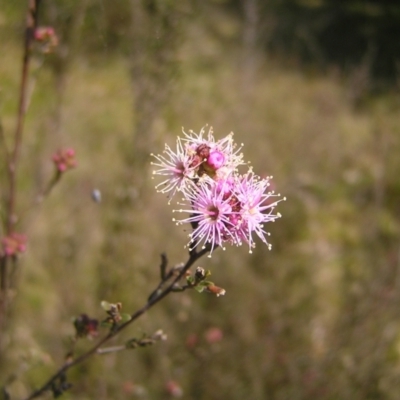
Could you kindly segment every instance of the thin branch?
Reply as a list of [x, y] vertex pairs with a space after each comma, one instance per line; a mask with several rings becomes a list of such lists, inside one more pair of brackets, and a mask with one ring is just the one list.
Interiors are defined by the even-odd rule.
[[57, 169], [54, 175], [51, 180], [47, 183], [46, 187], [36, 196], [35, 203], [38, 204], [42, 202], [50, 193], [51, 191], [54, 187], [60, 180], [63, 174], [58, 170]]
[[[29, 68], [34, 32], [37, 22], [37, 13], [40, 0], [29, 0], [25, 35], [25, 39], [23, 60], [20, 91], [19, 94], [19, 102], [17, 118], [17, 122], [13, 147], [7, 160], [8, 164], [8, 170], [9, 188], [7, 209], [6, 234], [9, 235], [13, 232], [13, 228], [16, 221], [15, 211], [16, 203], [16, 171], [20, 153], [25, 113], [26, 113], [26, 104]], [[0, 312], [3, 314], [5, 312], [3, 303], [6, 296], [5, 292], [8, 287], [8, 265], [7, 260], [2, 260], [0, 267], [1, 268], [0, 275], [1, 282], [0, 286], [2, 291], [2, 304]], [[7, 258], [5, 255], [3, 258]]]
[[59, 379], [71, 368], [86, 361], [91, 356], [99, 353], [99, 349], [108, 341], [130, 325], [141, 316], [170, 293], [172, 292], [176, 284], [185, 274], [194, 263], [201, 257], [209, 252], [209, 248], [207, 247], [199, 251], [191, 251], [188, 259], [177, 275], [165, 289], [152, 298], [150, 298], [144, 306], [131, 315], [131, 319], [120, 325], [114, 330], [108, 333], [105, 337], [101, 339], [94, 346], [74, 360], [66, 362], [65, 364], [38, 389], [29, 395], [25, 400], [30, 400], [38, 397], [48, 390], [50, 390], [53, 384]]
[[97, 354], [101, 355], [110, 353], [114, 352], [118, 352], [127, 349], [125, 345], [117, 345], [119, 346], [114, 346], [103, 348], [101, 348], [97, 349]]
[[161, 256], [161, 261], [160, 270], [161, 280], [165, 280], [166, 276], [166, 269], [168, 264], [168, 260], [167, 257], [165, 253], [162, 253]]
[[167, 258], [165, 254], [162, 254], [161, 257], [160, 272], [161, 278], [160, 282], [156, 288], [150, 295], [147, 300], [150, 301], [154, 298], [155, 298], [161, 293], [163, 288], [167, 282], [181, 270], [184, 266], [184, 264], [179, 264], [172, 268], [167, 272], [166, 271], [167, 264], [168, 262]]
[[4, 155], [5, 153], [5, 157], [7, 165], [8, 165], [10, 158], [10, 154], [7, 146], [7, 142], [5, 137], [3, 125], [1, 118], [0, 121], [0, 140], [2, 144]]
[[37, 19], [40, 0], [29, 0], [25, 34], [25, 39], [23, 61], [22, 68], [21, 83], [19, 95], [19, 102], [17, 118], [17, 122], [13, 147], [11, 151], [10, 158], [8, 163], [9, 183], [8, 214], [6, 230], [8, 234], [12, 233], [14, 225], [16, 221], [15, 213], [16, 201], [16, 171], [20, 153], [26, 108], [29, 69], [32, 47], [34, 36], [34, 32], [37, 25]]

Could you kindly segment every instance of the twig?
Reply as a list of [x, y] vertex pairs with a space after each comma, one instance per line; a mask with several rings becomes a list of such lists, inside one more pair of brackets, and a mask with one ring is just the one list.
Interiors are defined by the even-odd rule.
[[166, 275], [166, 269], [168, 264], [168, 260], [166, 255], [167, 254], [163, 253], [161, 254], [161, 258], [160, 273], [162, 282], [164, 279], [165, 281]]
[[44, 189], [36, 196], [35, 200], [35, 204], [39, 204], [42, 203], [45, 198], [49, 195], [51, 191], [54, 187], [60, 180], [63, 174], [58, 170], [57, 169], [55, 173]]
[[0, 120], [0, 139], [2, 143], [3, 151], [5, 155], [6, 162], [7, 164], [9, 163], [10, 155], [7, 145], [7, 140], [6, 142], [3, 126], [1, 118]]
[[180, 264], [170, 269], [167, 274], [166, 269], [168, 264], [168, 260], [165, 254], [165, 253], [161, 254], [160, 274], [161, 278], [160, 282], [154, 291], [149, 295], [148, 300], [149, 301], [153, 300], [152, 299], [157, 297], [162, 291], [163, 286], [175, 275], [176, 275], [176, 272], [181, 270], [182, 269], [184, 265]]
[[[19, 97], [19, 102], [16, 128], [15, 132], [14, 143], [6, 158], [7, 165], [9, 189], [6, 208], [5, 234], [9, 235], [13, 232], [16, 219], [15, 211], [16, 205], [16, 184], [17, 176], [16, 171], [19, 158], [20, 152], [26, 107], [28, 79], [30, 59], [35, 29], [37, 25], [37, 17], [40, 0], [28, 0], [28, 8], [25, 33], [24, 50]], [[0, 261], [0, 331], [3, 331], [8, 306], [7, 291], [9, 286], [8, 271], [9, 258], [6, 254], [2, 254]], [[3, 133], [1, 128], [1, 135], [3, 138]]]
[[113, 352], [117, 352], [128, 349], [127, 348], [126, 345], [121, 345], [117, 346], [113, 346], [104, 348], [99, 348], [96, 353], [99, 354], [107, 354]]
[[146, 304], [141, 308], [131, 315], [131, 319], [120, 325], [114, 330], [109, 333], [90, 349], [74, 360], [66, 362], [54, 375], [49, 378], [47, 382], [28, 396], [25, 400], [30, 400], [38, 397], [46, 391], [51, 389], [52, 385], [59, 379], [71, 368], [86, 361], [91, 355], [98, 354], [98, 350], [108, 341], [130, 325], [137, 319], [161, 300], [173, 291], [175, 285], [185, 274], [194, 263], [211, 249], [207, 247], [199, 251], [191, 251], [188, 259], [177, 275], [165, 289], [152, 298], [150, 297]]
[[10, 155], [8, 166], [9, 180], [9, 190], [7, 228], [7, 234], [10, 234], [13, 230], [13, 225], [15, 224], [16, 190], [16, 172], [18, 160], [19, 160], [26, 109], [27, 93], [28, 79], [31, 53], [34, 36], [34, 32], [37, 25], [37, 17], [40, 0], [29, 0], [25, 36], [25, 40], [20, 90], [19, 95], [19, 102], [17, 118], [17, 124], [15, 134], [14, 145]]

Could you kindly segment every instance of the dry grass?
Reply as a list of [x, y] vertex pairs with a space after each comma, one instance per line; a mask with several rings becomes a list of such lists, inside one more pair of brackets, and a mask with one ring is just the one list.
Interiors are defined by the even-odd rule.
[[[399, 299], [399, 183], [400, 117], [397, 111], [397, 99], [387, 96], [371, 100], [363, 109], [354, 109], [346, 86], [333, 76], [307, 76], [297, 71], [280, 69], [273, 60], [262, 65], [251, 81], [244, 80], [238, 53], [225, 51], [222, 44], [214, 41], [215, 51], [193, 54], [190, 45], [181, 52], [181, 76], [168, 104], [154, 122], [158, 148], [154, 152], [162, 151], [162, 142], [172, 143], [182, 126], [198, 130], [208, 122], [219, 138], [233, 130], [237, 141], [245, 143], [244, 152], [259, 174], [274, 175], [277, 190], [289, 198], [279, 208], [284, 217], [271, 227], [272, 253], [259, 245], [252, 256], [243, 248], [217, 252], [211, 260], [203, 259], [201, 265], [212, 270], [214, 280], [228, 290], [224, 298], [188, 293], [174, 295], [139, 321], [127, 336], [138, 336], [162, 328], [168, 335], [168, 341], [147, 349], [100, 357], [70, 373], [74, 387], [65, 399], [116, 399], [139, 398], [134, 385], [144, 387], [142, 398], [165, 399], [165, 382], [175, 380], [183, 387], [185, 399], [347, 399], [398, 398], [395, 384], [399, 378], [399, 315], [396, 305]], [[47, 68], [39, 71], [26, 128], [20, 177], [19, 208], [29, 210], [20, 227], [29, 235], [29, 248], [22, 260], [9, 337], [9, 363], [5, 372], [29, 368], [9, 389], [15, 399], [41, 382], [62, 360], [68, 335], [73, 335], [72, 317], [82, 312], [101, 317], [100, 300], [122, 301], [126, 310], [134, 310], [141, 305], [157, 282], [159, 254], [165, 250], [173, 264], [185, 260], [185, 233], [171, 221], [171, 208], [162, 196], [152, 192], [150, 179], [147, 190], [138, 191], [133, 177], [138, 173], [146, 175], [148, 171], [132, 171], [125, 161], [133, 133], [132, 93], [127, 61], [116, 56], [96, 63], [80, 57], [74, 62], [59, 93], [55, 88], [55, 79]], [[19, 49], [11, 42], [1, 58], [0, 79], [3, 99], [2, 118], [7, 133], [13, 130]], [[42, 207], [31, 207], [35, 194], [52, 174], [51, 153], [59, 146], [73, 146], [78, 153], [79, 168], [67, 174]], [[213, 326], [223, 331], [223, 341], [208, 344], [205, 334]], [[94, 188], [102, 190], [103, 203], [95, 204], [89, 195]], [[191, 334], [199, 341], [192, 347], [186, 343]]]

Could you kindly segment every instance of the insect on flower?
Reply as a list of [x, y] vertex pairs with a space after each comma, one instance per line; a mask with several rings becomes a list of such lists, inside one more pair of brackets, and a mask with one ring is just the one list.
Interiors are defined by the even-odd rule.
[[266, 223], [275, 221], [281, 214], [273, 212], [278, 203], [284, 199], [270, 189], [270, 177], [263, 179], [256, 175], [250, 167], [243, 175], [239, 171], [239, 167], [244, 165], [243, 156], [239, 151], [242, 147], [237, 150], [231, 134], [220, 140], [215, 140], [212, 127], [206, 136], [203, 128], [198, 135], [192, 131], [184, 132], [184, 137], [177, 139], [176, 152], [166, 145], [163, 155], [152, 155], [157, 160], [151, 164], [158, 168], [153, 171], [153, 175], [162, 175], [165, 179], [155, 187], [159, 192], [168, 194], [170, 202], [175, 194], [179, 192], [183, 195], [183, 201], [178, 203], [182, 207], [173, 211], [177, 213], [185, 213], [190, 216], [174, 220], [178, 225], [188, 222], [192, 226], [188, 246], [192, 250], [200, 244], [203, 248], [210, 247], [210, 254], [218, 247], [224, 248], [225, 243], [239, 246], [244, 243], [248, 243], [250, 254], [255, 246], [253, 234], [260, 238], [264, 243], [271, 247], [266, 238], [270, 234], [263, 229]]

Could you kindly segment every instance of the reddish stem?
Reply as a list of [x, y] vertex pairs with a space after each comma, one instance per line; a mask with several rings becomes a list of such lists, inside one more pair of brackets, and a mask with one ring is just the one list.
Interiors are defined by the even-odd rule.
[[[13, 227], [16, 219], [15, 215], [16, 199], [16, 170], [21, 148], [24, 119], [26, 112], [26, 105], [28, 77], [31, 51], [34, 33], [37, 23], [37, 13], [40, 0], [28, 0], [28, 8], [26, 24], [24, 47], [24, 51], [22, 67], [21, 82], [19, 94], [19, 102], [17, 118], [17, 122], [13, 147], [8, 158], [9, 193], [8, 198], [8, 202], [6, 228], [6, 235], [10, 235], [13, 231]], [[1, 289], [4, 290], [7, 288], [7, 260], [2, 260], [1, 267]], [[7, 258], [4, 254], [2, 258]]]
[[41, 0], [28, 0], [28, 9], [25, 34], [24, 51], [22, 68], [21, 83], [19, 94], [19, 100], [16, 129], [15, 134], [14, 144], [8, 164], [9, 182], [9, 187], [8, 210], [6, 229], [7, 235], [11, 234], [16, 220], [15, 212], [16, 202], [16, 180], [17, 176], [16, 171], [20, 153], [26, 108], [28, 80], [30, 62], [34, 33], [37, 23], [37, 13], [40, 1]]
[[[6, 210], [5, 233], [8, 237], [14, 230], [14, 225], [16, 221], [16, 215], [15, 211], [16, 205], [16, 183], [17, 177], [16, 173], [17, 165], [19, 159], [26, 108], [27, 90], [30, 59], [34, 34], [37, 23], [37, 13], [40, 0], [28, 0], [28, 8], [25, 33], [23, 61], [22, 66], [21, 83], [19, 93], [19, 101], [17, 119], [14, 142], [10, 152], [6, 158], [9, 184], [9, 189]], [[10, 259], [6, 254], [1, 254], [0, 259], [0, 330], [2, 332], [4, 325], [5, 317], [7, 310], [7, 290], [9, 285], [8, 280], [8, 266]]]

